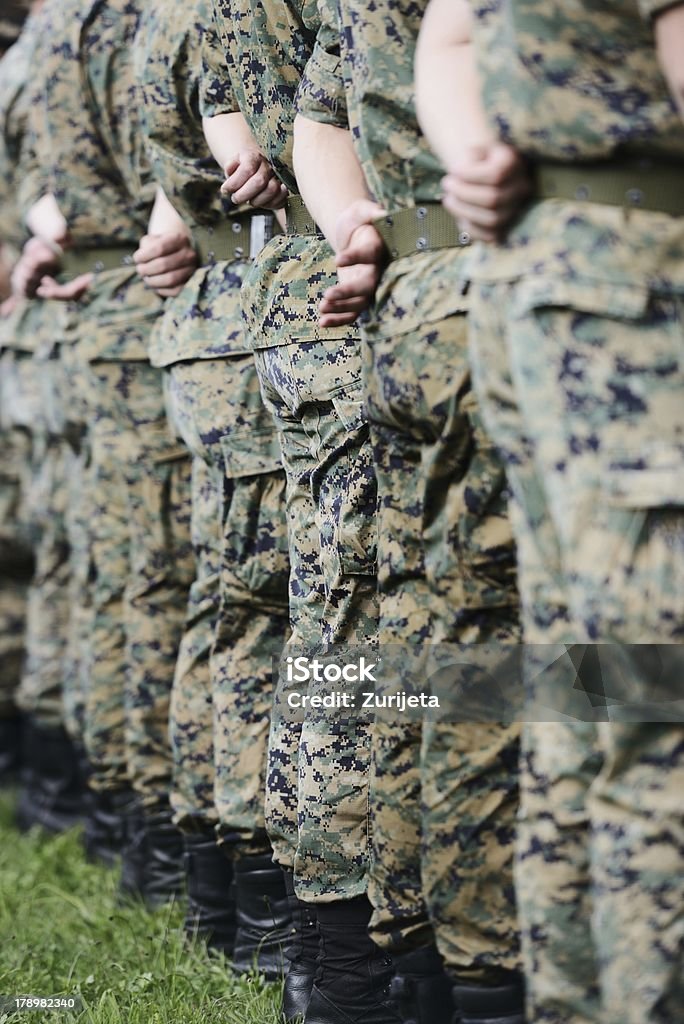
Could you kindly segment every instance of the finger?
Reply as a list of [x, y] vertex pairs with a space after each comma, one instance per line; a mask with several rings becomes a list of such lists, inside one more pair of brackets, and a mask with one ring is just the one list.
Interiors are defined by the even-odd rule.
[[496, 231], [506, 226], [518, 209], [518, 204], [509, 204], [497, 209], [486, 209], [463, 201], [459, 198], [455, 198], [452, 194], [449, 198], [448, 210], [460, 219], [467, 220], [481, 230]]
[[93, 274], [85, 274], [77, 277], [71, 281], [60, 285], [54, 278], [48, 277], [43, 277], [36, 293], [41, 297], [65, 301], [78, 299], [84, 294], [92, 281]]
[[273, 178], [262, 191], [254, 196], [249, 202], [252, 207], [261, 209], [270, 208], [275, 204], [282, 203], [284, 198], [282, 189], [284, 188], [277, 179]]
[[193, 268], [198, 264], [197, 256], [194, 249], [186, 248], [173, 254], [141, 263], [137, 265], [138, 272], [145, 280], [174, 271], [178, 269], [192, 266]]
[[456, 221], [461, 232], [467, 233], [471, 241], [480, 241], [493, 242], [498, 240], [499, 232], [495, 230], [482, 228], [479, 224], [475, 224], [469, 219], [463, 215], [458, 204], [454, 203], [448, 196], [443, 199], [443, 205], [452, 215]]
[[255, 174], [259, 169], [262, 163], [263, 159], [259, 154], [250, 154], [239, 155], [237, 168], [229, 173], [226, 167], [226, 179], [221, 187], [224, 192], [234, 193], [243, 187]]
[[171, 234], [159, 236], [145, 236], [140, 242], [139, 247], [133, 255], [136, 265], [169, 256], [178, 252], [187, 251], [191, 246], [188, 236], [184, 234]]
[[194, 272], [194, 268], [186, 267], [173, 270], [169, 272], [147, 277], [143, 279], [146, 286], [155, 291], [161, 288], [169, 288], [179, 286], [183, 286], [192, 276]]
[[355, 245], [353, 242], [350, 247], [342, 250], [337, 254], [336, 261], [336, 265], [341, 268], [356, 265], [363, 265], [373, 269], [378, 274], [382, 268], [383, 256], [382, 250], [378, 248], [374, 251], [363, 245]]
[[518, 154], [506, 147], [494, 149], [483, 161], [466, 160], [456, 163], [451, 169], [458, 178], [470, 184], [493, 185], [501, 185], [516, 174], [524, 173], [524, 166]]
[[272, 173], [269, 168], [262, 167], [255, 172], [244, 184], [242, 187], [237, 189], [232, 192], [232, 199], [235, 204], [250, 202], [257, 196], [266, 189], [273, 177]]
[[349, 313], [347, 314], [325, 314], [320, 316], [319, 321], [320, 326], [324, 328], [328, 328], [351, 325], [357, 320], [358, 313]]
[[153, 289], [158, 296], [165, 298], [170, 297], [174, 297], [180, 294], [182, 290], [182, 286], [180, 285], [174, 288], [157, 288]]
[[372, 296], [368, 294], [363, 294], [359, 293], [342, 297], [330, 296], [327, 292], [321, 300], [320, 307], [320, 312], [331, 313], [339, 313], [352, 312], [359, 313], [368, 307]]
[[523, 179], [517, 178], [500, 186], [476, 185], [461, 181], [457, 186], [449, 187], [449, 193], [455, 200], [478, 208], [496, 211], [511, 207], [515, 200], [524, 195], [528, 189], [528, 183]]

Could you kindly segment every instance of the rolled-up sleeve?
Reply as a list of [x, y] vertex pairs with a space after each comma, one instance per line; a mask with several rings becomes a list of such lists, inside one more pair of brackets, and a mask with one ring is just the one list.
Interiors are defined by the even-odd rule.
[[343, 128], [348, 127], [345, 87], [340, 49], [340, 31], [335, 0], [320, 0], [318, 4], [321, 22], [312, 54], [306, 66], [296, 97], [296, 111], [311, 120]]

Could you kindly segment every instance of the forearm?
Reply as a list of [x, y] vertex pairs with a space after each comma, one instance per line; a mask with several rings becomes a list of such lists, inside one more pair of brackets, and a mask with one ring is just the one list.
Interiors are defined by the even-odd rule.
[[364, 175], [353, 146], [352, 136], [349, 130], [309, 119], [299, 114], [295, 120], [294, 133], [294, 168], [301, 194], [309, 212], [323, 232], [333, 248], [337, 249], [336, 227], [341, 214], [355, 201], [370, 198]]
[[257, 148], [249, 127], [243, 115], [239, 112], [219, 114], [211, 118], [203, 117], [203, 128], [206, 141], [218, 165], [224, 170], [241, 150]]
[[32, 234], [46, 241], [63, 245], [68, 235], [68, 226], [55, 198], [50, 192], [40, 198], [28, 211], [26, 215], [26, 223]]
[[148, 235], [162, 235], [174, 232], [184, 233], [190, 236], [190, 232], [183, 219], [168, 199], [162, 188], [158, 186], [152, 211], [149, 219], [148, 230]]
[[417, 47], [415, 67], [416, 105], [419, 123], [428, 141], [445, 168], [450, 169], [459, 162], [465, 152], [487, 147], [495, 141], [482, 104], [474, 48], [471, 41], [471, 14], [466, 0], [431, 0], [424, 18]]
[[684, 3], [669, 8], [656, 19], [654, 28], [659, 62], [674, 101], [680, 113], [680, 117], [684, 120]]

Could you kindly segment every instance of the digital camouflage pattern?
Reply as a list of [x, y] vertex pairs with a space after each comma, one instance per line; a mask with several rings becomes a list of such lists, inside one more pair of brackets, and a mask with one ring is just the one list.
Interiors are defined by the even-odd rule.
[[294, 101], [304, 70], [313, 50], [320, 24], [316, 0], [213, 0], [214, 12], [225, 55], [207, 52], [208, 80], [208, 96], [219, 100], [228, 76], [235, 100], [249, 124], [254, 139], [280, 178], [293, 194], [298, 191], [292, 163], [293, 127], [295, 112]]
[[[376, 319], [365, 330], [365, 383], [379, 493], [379, 548], [380, 636], [386, 643], [516, 643], [519, 637], [514, 548], [508, 514], [503, 467], [483, 428], [469, 377], [466, 318], [454, 306], [464, 303], [457, 286], [458, 265], [449, 250], [407, 258], [391, 265], [378, 289]], [[519, 956], [512, 874], [517, 790], [518, 727], [434, 722], [406, 725], [380, 720], [374, 726], [372, 793], [374, 854], [370, 893], [375, 910], [371, 925], [375, 942], [398, 951], [430, 942], [430, 924], [448, 968], [456, 975], [495, 981], [497, 968], [517, 968]], [[473, 843], [473, 826], [484, 804], [493, 809]], [[413, 324], [416, 295], [423, 313], [423, 325]]]
[[[291, 569], [290, 582], [291, 646], [310, 656], [323, 646], [373, 643], [377, 637], [376, 550], [376, 486], [360, 382], [358, 344], [353, 336], [343, 343], [337, 341], [315, 342], [260, 350], [255, 354], [264, 398], [278, 429], [288, 483], [287, 500]], [[316, 902], [355, 897], [366, 890], [368, 847], [367, 801], [369, 730], [359, 717], [337, 722], [324, 715], [308, 714], [300, 727], [285, 710], [288, 685], [281, 676], [270, 744], [266, 814], [277, 861], [295, 871], [295, 884], [300, 898]]]
[[39, 15], [29, 15], [19, 38], [0, 61], [0, 241], [19, 247], [24, 240], [27, 231], [22, 224], [21, 207], [17, 200], [19, 184], [27, 169], [29, 92], [29, 76], [35, 71], [34, 52], [37, 45], [41, 22]]
[[18, 705], [41, 724], [52, 727], [60, 725], [63, 717], [61, 660], [65, 643], [67, 609], [62, 597], [68, 582], [68, 549], [64, 526], [66, 481], [62, 444], [52, 428], [45, 392], [50, 392], [53, 400], [55, 379], [38, 357], [40, 350], [52, 345], [60, 324], [41, 300], [21, 302], [2, 324], [2, 344], [11, 345], [0, 358], [2, 416], [13, 447], [19, 446], [25, 460], [19, 469], [18, 486], [20, 490], [20, 526], [33, 557], [34, 570], [26, 597], [26, 630], [24, 640], [26, 652], [17, 699]]
[[[500, 247], [475, 246], [469, 263], [473, 374], [487, 428], [503, 454], [511, 487], [526, 638], [536, 643], [679, 643], [684, 590], [681, 481], [683, 360], [681, 342], [684, 225], [681, 218], [588, 203], [553, 200], [531, 204]], [[677, 805], [684, 754], [683, 726], [643, 721], [653, 682], [647, 667], [634, 663], [630, 675], [642, 705], [631, 710], [632, 721], [544, 723], [526, 725], [517, 876], [530, 1018], [555, 1024], [611, 1020], [673, 1022], [681, 1015], [683, 961], [682, 904], [681, 808]], [[592, 90], [592, 116], [588, 119], [581, 95], [573, 105], [566, 96], [564, 111], [577, 116], [582, 156], [591, 143], [591, 127], [607, 133], [621, 112], [613, 94], [618, 80], [641, 104], [637, 142], [681, 152], [681, 126], [664, 132], [674, 115], [657, 68], [651, 33], [638, 28], [636, 5], [586, 10], [586, 40], [573, 48], [573, 80], [590, 82], [595, 60], [605, 60], [605, 85]], [[575, 155], [562, 150], [565, 121], [554, 116], [553, 84], [539, 77], [544, 115], [535, 125], [543, 155]], [[527, 45], [498, 7], [484, 20], [487, 31], [506, 31], [511, 47]], [[500, 87], [503, 65], [491, 66], [488, 50], [478, 55], [487, 91]], [[533, 106], [527, 97], [512, 122], [514, 142], [526, 145], [522, 126]], [[543, 37], [538, 21], [538, 60], [559, 52], [557, 40]], [[574, 680], [558, 679], [560, 707]], [[605, 56], [612, 45], [621, 55], [619, 68]], [[543, 13], [562, 19], [562, 3]], [[477, 32], [478, 50], [486, 38]]]
[[[143, 104], [141, 118], [144, 144], [156, 181], [191, 228], [195, 224], [212, 226], [237, 210], [230, 199], [219, 192], [224, 176], [211, 155], [203, 135], [201, 119], [214, 113], [208, 107], [206, 74], [208, 65], [220, 66], [224, 56], [213, 19], [211, 0], [196, 0], [186, 5], [169, 5], [160, 0], [150, 0], [145, 6], [135, 44], [134, 58]], [[220, 112], [237, 111], [237, 104], [229, 102], [230, 90], [223, 88]]]
[[473, 29], [485, 110], [495, 132], [505, 141], [531, 156], [561, 161], [588, 160], [630, 152], [652, 157], [660, 155], [680, 160], [684, 157], [684, 130], [656, 58], [651, 19], [670, 5], [666, 0], [595, 0], [579, 5], [573, 0], [562, 0], [542, 6], [531, 0], [474, 0]]
[[[389, 265], [378, 288], [370, 321], [364, 325], [364, 385], [378, 485], [378, 577], [381, 643], [516, 642], [519, 636], [514, 546], [508, 517], [504, 468], [483, 430], [469, 375], [465, 298], [457, 275], [463, 252], [444, 250], [399, 259]], [[433, 942], [431, 927], [448, 968], [457, 976], [496, 980], [497, 969], [517, 967], [519, 954], [512, 880], [518, 737], [517, 728], [407, 724], [378, 720], [374, 725], [371, 797], [373, 856], [369, 894], [375, 908], [370, 931], [377, 944], [400, 952]], [[303, 115], [339, 126], [340, 99], [343, 95], [358, 155], [371, 191], [389, 210], [439, 198], [441, 170], [418, 128], [413, 101], [413, 53], [426, 4], [380, 3], [372, 7], [345, 0], [320, 6], [329, 31], [322, 33], [297, 101]], [[470, 836], [480, 807], [488, 803], [495, 809], [474, 844]]]
[[437, 201], [441, 194], [440, 180], [444, 172], [428, 145], [417, 123], [414, 104], [413, 66], [416, 42], [427, 1], [402, 0], [370, 6], [362, 0], [321, 0], [319, 5], [323, 20], [323, 27], [297, 97], [297, 109], [308, 118], [347, 127], [353, 132], [356, 151], [372, 196], [388, 210], [411, 207], [421, 202]]
[[[24, 642], [27, 589], [33, 573], [33, 560], [26, 519], [25, 490], [31, 459], [31, 436], [28, 431], [10, 422], [6, 414], [4, 388], [0, 387], [0, 537], [0, 660], [3, 670], [0, 680], [0, 717], [13, 717], [16, 713], [15, 696], [20, 680], [24, 656]], [[0, 356], [0, 381], [7, 383], [6, 373], [10, 370], [9, 385], [13, 388], [16, 376], [15, 365], [17, 357], [13, 351]]]
[[[91, 578], [92, 624], [88, 655], [84, 739], [93, 770], [90, 783], [96, 789], [113, 789], [131, 783], [150, 810], [167, 802], [171, 771], [168, 723], [171, 684], [194, 570], [190, 538], [190, 458], [168, 428], [159, 371], [142, 362], [101, 362], [85, 366], [79, 362], [77, 378], [89, 405], [91, 466], [87, 476], [93, 513], [90, 529], [91, 554], [94, 571]], [[66, 349], [64, 357], [77, 357], [73, 349]]]
[[[219, 837], [238, 856], [269, 851], [264, 824], [264, 789], [273, 682], [272, 657], [278, 654], [289, 630], [287, 525], [285, 515], [285, 480], [275, 428], [261, 398], [253, 357], [246, 349], [239, 297], [246, 262], [217, 262], [198, 270], [175, 300], [170, 301], [153, 337], [153, 359], [170, 367], [167, 385], [173, 423], [193, 455], [192, 533], [198, 575], [191, 589], [188, 616], [175, 676], [171, 728], [175, 765], [173, 804], [180, 825], [187, 828], [198, 818], [217, 824]], [[222, 176], [210, 158], [201, 128], [200, 97], [205, 87], [206, 50], [218, 47], [207, 4], [198, 3], [183, 14], [158, 4], [147, 11], [138, 54], [145, 104], [144, 127], [156, 176], [189, 224], [219, 225], [234, 206], [217, 195]]]
[[531, 1019], [555, 1024], [618, 1020], [633, 1024], [645, 1020], [676, 1024], [684, 1001], [682, 921], [682, 854], [678, 834], [681, 821], [681, 786], [684, 781], [683, 731], [661, 723], [576, 723], [546, 722], [527, 725], [522, 817], [519, 823], [517, 885], [530, 989], [529, 1008]]
[[[171, 772], [168, 720], [170, 692], [192, 570], [190, 535], [190, 458], [166, 424], [161, 372], [147, 363], [147, 346], [152, 325], [164, 306], [162, 300], [146, 289], [133, 268], [99, 273], [82, 299], [69, 305], [62, 354], [71, 381], [77, 388], [79, 414], [88, 422], [90, 464], [86, 473], [85, 505], [91, 512], [90, 610], [83, 608], [85, 621], [91, 616], [92, 626], [84, 671], [88, 680], [84, 728], [85, 747], [94, 767], [90, 785], [103, 790], [131, 783], [150, 810], [167, 803]], [[41, 41], [41, 55], [50, 77], [50, 88], [35, 107], [36, 151], [44, 154], [51, 181], [77, 246], [117, 245], [134, 248], [146, 229], [154, 191], [143, 150], [131, 44], [139, 26], [140, 8], [123, 0], [95, 0], [63, 8]], [[81, 85], [87, 83], [86, 103]]]
[[219, 839], [239, 856], [269, 851], [263, 818], [267, 744], [273, 693], [273, 658], [278, 656], [289, 631], [288, 585], [289, 571], [284, 475], [274, 425], [263, 404], [252, 354], [227, 359], [186, 361], [172, 367], [168, 381], [169, 402], [173, 420], [193, 455], [193, 541], [200, 571], [192, 588], [186, 629], [176, 670], [172, 724], [178, 794], [173, 801], [181, 826], [199, 815], [217, 820]]
[[134, 249], [146, 230], [154, 189], [140, 131], [132, 48], [141, 17], [142, 4], [129, 0], [68, 0], [46, 8], [48, 22], [41, 33], [37, 56], [49, 84], [41, 91], [30, 115], [36, 134], [36, 153], [69, 226], [70, 237], [75, 248], [117, 244]]
[[[135, 46], [135, 61], [143, 102], [141, 123], [144, 140], [154, 176], [191, 231], [195, 225], [217, 228], [231, 215], [244, 212], [218, 191], [225, 178], [211, 155], [202, 132], [202, 116], [210, 116], [216, 109], [206, 97], [209, 57], [217, 65], [223, 57], [213, 19], [210, 0], [197, 0], [180, 10], [158, 0], [146, 8]], [[244, 276], [245, 262], [212, 262], [200, 270], [168, 307], [149, 344], [152, 364], [165, 367], [181, 359], [213, 358], [248, 351], [235, 297]], [[230, 87], [223, 87], [220, 113], [236, 107], [230, 100]]]
[[[321, 331], [317, 324], [320, 295], [336, 279], [332, 250], [319, 236], [274, 238], [257, 257], [243, 284], [243, 308], [264, 399], [276, 422], [287, 479], [287, 506], [291, 565], [290, 602], [293, 646], [302, 643], [308, 652], [323, 643], [374, 640], [377, 631], [375, 505], [375, 483], [361, 392], [360, 341], [354, 328]], [[366, 891], [368, 846], [367, 799], [368, 734], [357, 721], [337, 732], [330, 722], [310, 716], [301, 728], [276, 710], [269, 743], [266, 819], [277, 862], [295, 871], [297, 894], [312, 901], [350, 898]], [[294, 98], [321, 24], [316, 4], [229, 2], [215, 0], [214, 8], [234, 94], [258, 144], [290, 190], [296, 192], [292, 163]], [[340, 786], [340, 766], [351, 748], [361, 789]], [[281, 677], [278, 697], [284, 698], [285, 682]], [[218, 67], [216, 76], [219, 83], [227, 74]]]

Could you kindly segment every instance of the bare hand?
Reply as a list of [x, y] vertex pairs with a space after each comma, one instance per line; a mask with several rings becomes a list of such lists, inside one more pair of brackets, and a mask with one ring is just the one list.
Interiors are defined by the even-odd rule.
[[139, 247], [133, 255], [137, 270], [146, 286], [162, 297], [176, 296], [196, 271], [199, 262], [197, 254], [187, 233], [182, 231], [175, 231], [160, 235], [146, 235], [140, 240]]
[[65, 283], [59, 283], [53, 277], [47, 276], [43, 277], [35, 293], [41, 298], [62, 301], [74, 301], [80, 299], [90, 286], [94, 277], [94, 273], [84, 273]]
[[442, 181], [443, 189], [443, 205], [457, 220], [461, 229], [469, 234], [471, 238], [489, 242], [497, 242], [505, 233], [507, 228], [520, 211], [531, 192], [532, 185], [528, 167], [523, 157], [513, 148], [501, 143], [497, 143], [486, 149], [474, 149], [456, 165]]
[[221, 187], [221, 192], [225, 195], [229, 195], [235, 205], [247, 203], [256, 208], [269, 209], [280, 209], [288, 197], [288, 191], [285, 185], [280, 182], [268, 161], [258, 150], [242, 150], [224, 168], [226, 179]]
[[54, 248], [37, 236], [33, 236], [25, 245], [21, 257], [14, 266], [11, 277], [12, 290], [15, 295], [30, 297], [34, 295], [43, 277], [58, 270], [60, 263], [59, 257]]
[[337, 226], [336, 237], [339, 249], [337, 259], [339, 283], [326, 290], [320, 305], [320, 324], [324, 327], [342, 326], [354, 323], [359, 314], [371, 306], [380, 279], [387, 261], [387, 250], [384, 242], [372, 221], [383, 215], [385, 211], [376, 203], [366, 199], [356, 201], [340, 216]]

